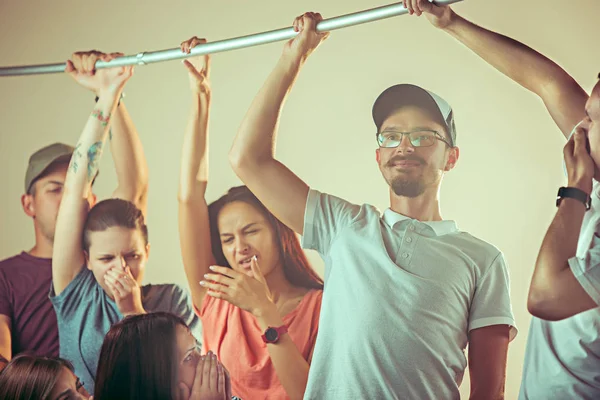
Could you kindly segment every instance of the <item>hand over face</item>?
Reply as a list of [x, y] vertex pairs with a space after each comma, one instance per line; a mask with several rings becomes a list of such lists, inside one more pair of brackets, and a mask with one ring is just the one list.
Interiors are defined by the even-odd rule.
[[577, 127], [575, 131], [565, 146], [563, 152], [568, 176], [569, 186], [578, 188], [589, 194], [592, 188], [592, 180], [594, 176], [596, 168], [595, 164], [589, 153], [589, 145], [587, 135], [584, 129]]
[[269, 288], [263, 275], [255, 257], [251, 260], [251, 270], [246, 274], [238, 272], [226, 267], [212, 266], [210, 268], [214, 273], [206, 274], [205, 279], [200, 284], [209, 289], [207, 294], [213, 297], [223, 299], [238, 307], [243, 309], [251, 313], [256, 316], [274, 306]]
[[108, 270], [104, 276], [104, 280], [114, 298], [119, 310], [124, 316], [143, 313], [145, 312], [141, 300], [141, 288], [133, 276], [129, 267], [126, 267], [124, 270], [120, 268], [112, 268]]
[[206, 355], [201, 357], [197, 364], [195, 376], [192, 388], [189, 388], [183, 383], [179, 385], [180, 400], [227, 400], [231, 399], [231, 390], [230, 386], [229, 375], [227, 371], [217, 359], [215, 354], [209, 351]]

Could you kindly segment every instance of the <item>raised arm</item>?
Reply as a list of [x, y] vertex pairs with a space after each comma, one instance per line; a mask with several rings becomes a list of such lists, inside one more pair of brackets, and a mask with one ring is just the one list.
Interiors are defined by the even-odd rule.
[[[188, 70], [192, 95], [192, 105], [185, 132], [181, 160], [180, 182], [178, 195], [179, 205], [179, 231], [181, 251], [186, 274], [191, 291], [193, 303], [199, 310], [207, 290], [198, 283], [204, 279], [204, 274], [209, 273], [209, 266], [215, 264], [212, 252], [208, 211], [205, 195], [208, 179], [208, 128], [211, 92], [209, 84], [209, 67], [210, 59], [207, 55], [185, 60], [184, 64]], [[207, 42], [195, 37], [181, 44], [182, 50], [187, 53], [198, 44]]]
[[[112, 120], [109, 135], [110, 146], [117, 177], [118, 185], [113, 193], [113, 197], [123, 199], [134, 203], [146, 216], [148, 184], [148, 168], [142, 145], [137, 131], [129, 114], [123, 99], [120, 99]], [[73, 55], [74, 62], [79, 62], [93, 72], [93, 66], [102, 54], [98, 52], [88, 52], [86, 53], [77, 53]], [[97, 81], [79, 80], [78, 82], [84, 87], [90, 90], [98, 97], [100, 88]], [[121, 57], [123, 53], [112, 53], [110, 57]]]
[[[593, 257], [582, 259], [576, 257], [577, 247], [586, 207], [581, 201], [565, 197], [561, 202], [556, 214], [544, 238], [537, 259], [528, 297], [528, 309], [534, 316], [548, 320], [560, 320], [590, 309], [598, 307], [599, 298], [593, 299], [589, 293], [600, 293], [598, 278], [593, 279], [597, 266], [587, 264], [596, 261]], [[564, 152], [568, 175], [568, 186], [579, 189], [589, 195], [592, 190], [592, 179], [594, 175], [595, 165], [586, 148], [586, 135], [580, 125], [565, 147]], [[575, 276], [572, 268], [582, 273], [579, 279]], [[586, 283], [587, 291], [581, 284]]]
[[111, 152], [116, 171], [118, 186], [114, 192], [112, 197], [127, 200], [135, 204], [142, 212], [146, 217], [147, 205], [148, 181], [148, 168], [142, 144], [132, 120], [123, 101], [117, 107], [113, 119], [112, 128], [109, 134]]
[[[90, 206], [86, 200], [91, 189], [91, 184], [98, 170], [98, 166], [110, 125], [111, 119], [125, 82], [130, 78], [133, 72], [133, 67], [123, 67], [107, 69], [92, 72], [95, 61], [90, 65], [88, 57], [76, 53], [72, 60], [67, 63], [67, 72], [82, 85], [97, 85], [99, 98], [98, 102], [89, 116], [71, 159], [66, 178], [63, 195], [56, 223], [52, 269], [54, 293], [57, 297], [81, 270], [85, 260], [82, 248], [82, 237], [83, 227]], [[100, 60], [108, 60], [113, 59], [115, 55], [99, 55]]]
[[229, 155], [230, 162], [236, 174], [271, 212], [285, 224], [302, 235], [305, 207], [309, 188], [302, 180], [281, 163], [274, 158], [276, 132], [279, 118], [285, 98], [290, 91], [301, 68], [307, 58], [328, 35], [328, 33], [317, 33], [315, 27], [322, 18], [320, 14], [306, 13], [294, 21], [294, 29], [300, 33], [286, 44], [282, 55], [276, 66], [255, 98], [240, 127]]
[[539, 96], [544, 103], [549, 113], [567, 139], [573, 129], [584, 117], [584, 106], [589, 96], [571, 76], [553, 61], [524, 44], [508, 37], [481, 27], [456, 14], [449, 6], [437, 6], [426, 0], [404, 0], [406, 6], [416, 14], [424, 13], [433, 25], [445, 31], [461, 42], [499, 71], [520, 85]]

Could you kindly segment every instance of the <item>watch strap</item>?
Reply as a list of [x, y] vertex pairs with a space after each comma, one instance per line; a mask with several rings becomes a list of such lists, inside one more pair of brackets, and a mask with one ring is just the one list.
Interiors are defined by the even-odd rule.
[[[288, 328], [285, 324], [281, 326], [277, 327], [271, 327], [269, 326], [261, 336], [264, 342], [268, 344], [271, 343], [277, 343], [282, 335], [288, 332]], [[271, 340], [267, 337], [267, 334], [271, 332], [268, 331], [273, 331], [277, 333], [276, 338], [275, 338]]]
[[572, 187], [561, 187], [558, 192], [556, 202], [556, 207], [560, 206], [561, 203], [564, 198], [570, 198], [575, 199], [581, 202], [585, 205], [587, 211], [591, 208], [591, 197], [587, 193], [580, 189]]

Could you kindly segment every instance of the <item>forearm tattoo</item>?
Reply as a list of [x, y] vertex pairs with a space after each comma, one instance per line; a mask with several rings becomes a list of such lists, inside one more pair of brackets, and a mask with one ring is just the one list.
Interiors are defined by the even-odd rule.
[[91, 116], [95, 118], [99, 121], [100, 121], [102, 126], [106, 126], [108, 123], [110, 119], [110, 113], [105, 116], [103, 112], [100, 110], [94, 109], [92, 112]]
[[99, 162], [102, 154], [103, 148], [103, 142], [101, 141], [95, 143], [90, 146], [87, 153], [88, 163], [87, 167], [88, 179], [91, 182], [95, 175], [98, 169]]
[[80, 150], [81, 146], [81, 143], [78, 143], [75, 148], [72, 155], [69, 168], [73, 173], [77, 173], [79, 166], [79, 162], [81, 158], [83, 155]]

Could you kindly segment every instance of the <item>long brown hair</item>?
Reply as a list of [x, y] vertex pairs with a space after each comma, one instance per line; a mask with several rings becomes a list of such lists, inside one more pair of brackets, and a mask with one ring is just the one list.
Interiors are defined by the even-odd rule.
[[25, 354], [20, 354], [11, 360], [0, 373], [0, 392], [2, 400], [28, 400], [32, 399], [49, 400], [52, 391], [56, 384], [62, 369], [66, 368], [74, 372], [72, 364], [66, 360], [59, 358], [50, 358]]
[[212, 252], [217, 264], [231, 268], [223, 253], [217, 221], [220, 212], [225, 205], [237, 201], [246, 203], [252, 206], [264, 216], [273, 228], [277, 239], [277, 245], [285, 276], [289, 282], [296, 286], [312, 289], [323, 289], [323, 281], [313, 270], [306, 256], [294, 231], [285, 225], [272, 214], [267, 209], [246, 186], [233, 187], [223, 196], [208, 206]]
[[112, 326], [106, 335], [100, 353], [94, 390], [94, 400], [159, 400], [176, 398], [178, 385], [177, 376], [176, 330], [179, 325], [188, 329], [184, 321], [178, 316], [165, 312], [152, 313], [129, 316]]

